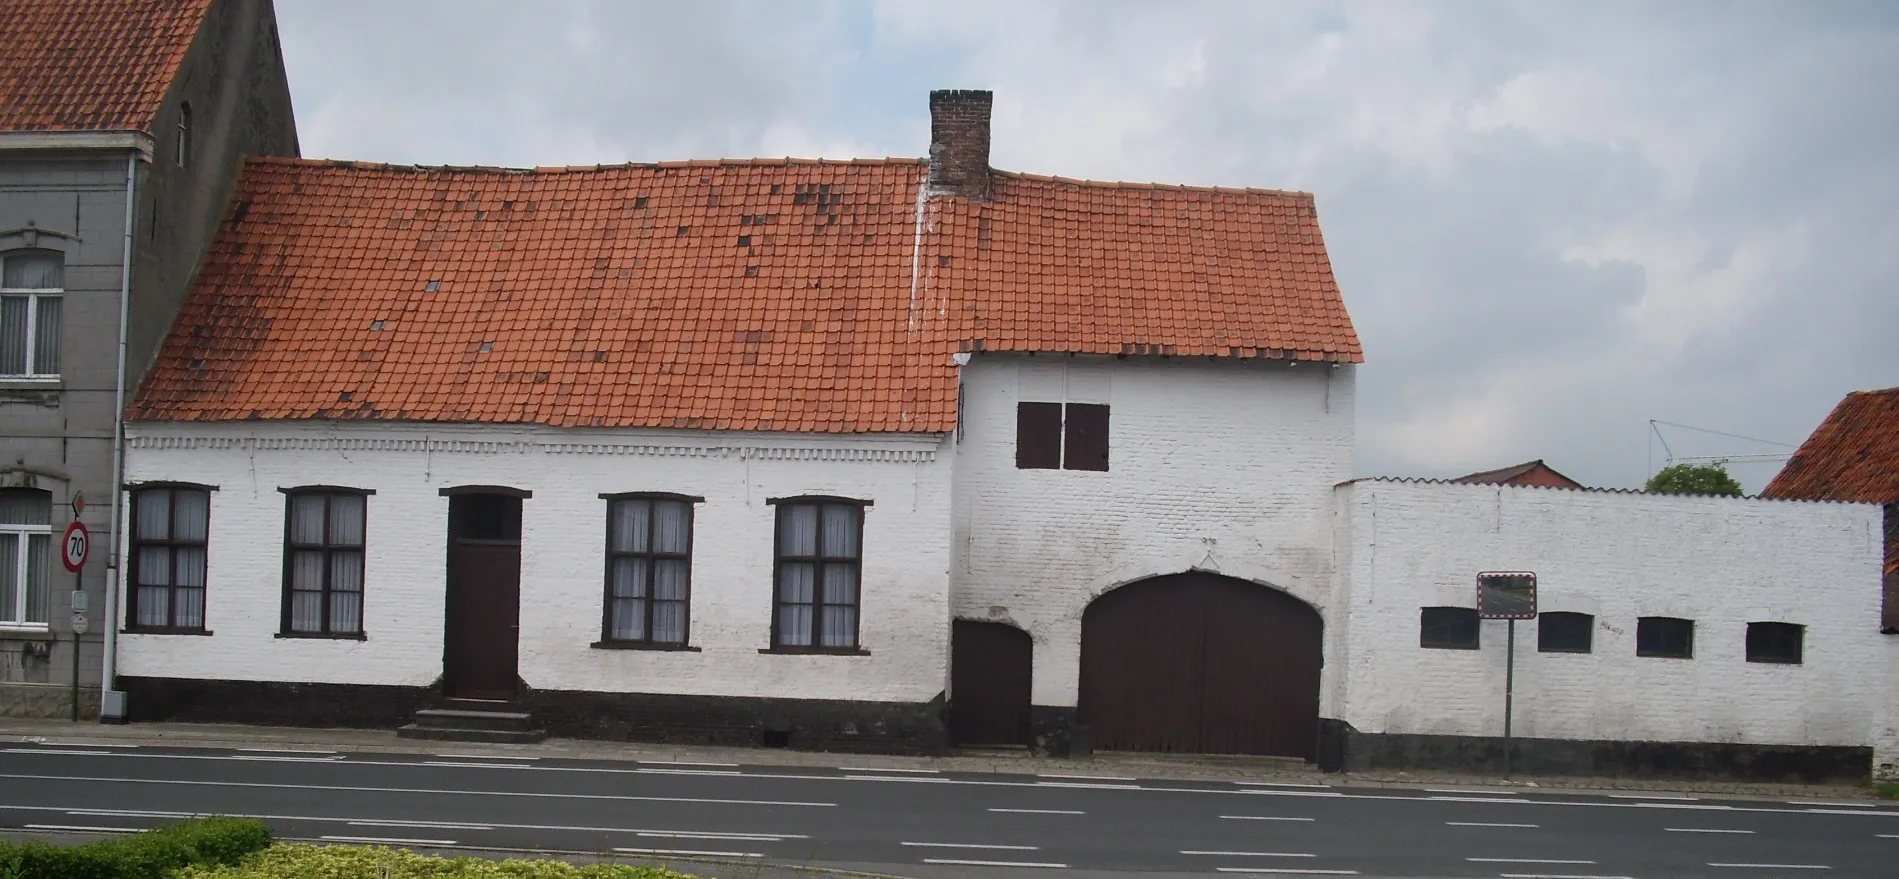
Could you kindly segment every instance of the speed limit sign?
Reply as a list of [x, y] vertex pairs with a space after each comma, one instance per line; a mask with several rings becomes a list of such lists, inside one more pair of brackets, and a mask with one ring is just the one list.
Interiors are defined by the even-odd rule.
[[69, 524], [62, 537], [62, 561], [69, 572], [78, 573], [86, 560], [89, 550], [89, 532], [82, 522], [75, 520]]

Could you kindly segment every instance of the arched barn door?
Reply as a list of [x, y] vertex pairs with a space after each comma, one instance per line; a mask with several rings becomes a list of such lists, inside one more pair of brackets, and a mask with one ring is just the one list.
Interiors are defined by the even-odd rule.
[[1313, 608], [1277, 590], [1218, 575], [1191, 573], [1150, 578], [1109, 592], [1092, 603], [1083, 614], [1079, 720], [1090, 727], [1094, 748], [1113, 750], [1274, 755], [1315, 759], [1323, 624]]
[[1001, 623], [959, 620], [953, 622], [951, 668], [950, 729], [952, 740], [959, 745], [1029, 745], [1032, 671], [1032, 646], [1030, 636], [1021, 629]]

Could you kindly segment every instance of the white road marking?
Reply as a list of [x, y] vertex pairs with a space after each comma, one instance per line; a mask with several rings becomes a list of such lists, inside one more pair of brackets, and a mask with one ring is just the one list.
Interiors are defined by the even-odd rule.
[[1865, 808], [1878, 808], [1880, 804], [1818, 799], [1794, 799], [1785, 802], [1795, 805], [1814, 805], [1834, 807]]
[[870, 767], [838, 767], [839, 771], [848, 773], [867, 772], [879, 772], [925, 774], [939, 774], [941, 770], [930, 769], [889, 768]]
[[1298, 822], [1312, 822], [1317, 819], [1310, 817], [1255, 816], [1245, 815], [1220, 815], [1220, 819], [1235, 820], [1287, 821]]
[[[747, 838], [765, 838], [775, 841], [787, 839], [809, 839], [806, 835], [762, 832], [687, 831], [615, 827], [598, 827], [567, 825], [522, 824], [491, 822], [483, 828], [542, 830], [558, 830], [595, 833], [630, 833], [643, 836], [687, 836], [734, 839]], [[177, 818], [208, 817], [209, 813], [121, 810], [77, 809], [43, 806], [0, 805], [0, 810], [40, 812], [61, 812], [65, 814], [89, 817], [144, 817]], [[401, 826], [435, 824], [440, 822], [424, 822], [399, 819], [271, 814], [222, 813], [231, 817], [278, 821], [303, 821], [327, 823], [368, 824], [382, 826]]]
[[651, 838], [684, 839], [724, 842], [740, 841], [749, 842], [782, 842], [785, 838], [772, 836], [729, 834], [709, 834], [682, 832], [638, 832], [636, 836]]
[[925, 858], [922, 863], [928, 864], [970, 866], [990, 866], [1005, 867], [1038, 868], [1068, 869], [1068, 865], [1060, 863], [1036, 862], [1016, 862], [952, 859], [939, 859]]
[[537, 768], [524, 764], [474, 763], [447, 761], [423, 761], [423, 765], [462, 768], [492, 768], [515, 769], [526, 769]]
[[1624, 876], [1610, 876], [1586, 874], [1538, 874], [1504, 873], [1499, 875], [1504, 879], [1632, 879], [1632, 877]]
[[1238, 867], [1217, 867], [1216, 872], [1229, 873], [1299, 875], [1358, 875], [1358, 871], [1350, 870], [1321, 869], [1272, 868]]
[[947, 843], [915, 842], [900, 842], [902, 846], [936, 848], [978, 849], [998, 850], [1031, 851], [1039, 850], [1038, 846], [989, 844]]
[[1435, 801], [1448, 801], [1494, 803], [1528, 805], [1535, 804], [1535, 801], [1531, 801], [1501, 797], [1471, 796], [1456, 796], [1436, 795], [1424, 799]]
[[142, 746], [135, 744], [107, 743], [108, 742], [38, 740], [37, 744], [58, 746], [96, 748], [125, 749], [125, 750], [136, 749]]
[[112, 752], [91, 750], [72, 750], [41, 748], [6, 748], [1, 753], [28, 754], [59, 754], [105, 756], [115, 756]]
[[507, 761], [536, 761], [542, 758], [533, 756], [493, 755], [453, 753], [445, 753], [433, 755], [440, 758], [451, 759], [496, 760]]
[[1701, 828], [1664, 828], [1668, 832], [1706, 833], [1719, 834], [1753, 834], [1757, 831], [1750, 830], [1734, 829]]
[[1301, 788], [1330, 788], [1329, 784], [1311, 783], [1271, 782], [1249, 781], [1234, 781], [1233, 784], [1243, 786], [1274, 787]]
[[348, 836], [338, 836], [326, 835], [319, 838], [326, 841], [345, 842], [367, 844], [424, 845], [452, 846], [456, 844], [456, 840], [447, 840]]
[[1511, 863], [1534, 864], [1571, 865], [1593, 865], [1597, 863], [1593, 860], [1571, 859], [1500, 858], [1480, 857], [1466, 857], [1467, 861], [1475, 863]]
[[1332, 798], [1345, 797], [1365, 799], [1417, 800], [1421, 798], [1406, 796], [1370, 795], [1358, 794], [1348, 794], [1332, 791], [1263, 789], [1249, 789], [1234, 792], [1243, 795], [1280, 796], [1287, 797], [1321, 797]]
[[1181, 850], [1180, 855], [1204, 856], [1253, 857], [1311, 858], [1316, 857], [1313, 853], [1259, 852], [1188, 850]]
[[316, 790], [379, 793], [436, 794], [448, 796], [474, 796], [617, 801], [696, 803], [706, 804], [805, 807], [835, 807], [836, 803], [706, 798], [643, 796], [624, 795], [436, 789], [219, 781], [188, 779], [151, 779], [11, 774], [0, 778], [61, 781], [88, 781], [115, 784], [144, 784], [267, 789]]
[[1027, 809], [1007, 808], [990, 808], [986, 811], [1001, 813], [1030, 814], [1065, 815], [1086, 815], [1085, 811], [1077, 810]]
[[643, 768], [634, 771], [644, 774], [658, 774], [708, 776], [738, 776], [743, 774], [735, 770], [685, 769]]
[[1081, 789], [1102, 789], [1141, 790], [1140, 786], [1131, 784], [1067, 782], [1058, 782], [1042, 781], [1035, 784], [1039, 787], [1047, 787]]
[[635, 761], [642, 765], [661, 765], [707, 767], [735, 768], [741, 765], [736, 763], [709, 762], [673, 761], [645, 760]]
[[43, 824], [26, 824], [22, 826], [27, 829], [90, 832], [131, 833], [138, 832], [143, 828], [131, 828], [77, 825]]
[[343, 756], [303, 756], [263, 755], [232, 755], [224, 758], [228, 760], [241, 761], [315, 763], [329, 763], [343, 760]]
[[1756, 869], [1798, 870], [1827, 870], [1832, 868], [1824, 865], [1763, 864], [1753, 863], [1726, 863], [1710, 862], [1707, 866], [1716, 867]]
[[1501, 795], [1505, 796], [1514, 795], [1520, 792], [1505, 790], [1469, 789], [1449, 788], [1423, 788], [1425, 792], [1431, 793], [1454, 794], [1470, 794]]
[[286, 754], [321, 755], [333, 755], [339, 752], [327, 750], [278, 748], [238, 748], [233, 750], [246, 753]]
[[1038, 773], [1037, 777], [1043, 778], [1096, 781], [1133, 782], [1137, 779], [1130, 777], [1083, 775]]
[[158, 818], [182, 818], [197, 817], [190, 813], [158, 811], [117, 810], [95, 809], [78, 809], [74, 810], [63, 810], [69, 815], [88, 817], [135, 817]]
[[734, 832], [710, 831], [643, 830], [642, 830], [636, 830], [637, 834], [643, 836], [687, 836], [703, 838], [764, 839], [776, 840], [791, 839], [808, 839], [808, 835], [773, 833], [756, 831]]
[[1692, 801], [1698, 801], [1699, 798], [1690, 796], [1680, 795], [1650, 794], [1609, 794], [1608, 797], [1612, 799], [1653, 800]]
[[1449, 826], [1480, 827], [1505, 828], [1522, 828], [1535, 829], [1540, 826], [1536, 824], [1508, 823], [1470, 822], [1458, 822], [1452, 821], [1445, 823]]
[[763, 853], [723, 851], [695, 850], [677, 850], [617, 847], [612, 850], [617, 852], [639, 854], [687, 856], [720, 857], [763, 858]]
[[[889, 782], [948, 784], [958, 784], [965, 783], [949, 779], [937, 777], [858, 775], [853, 774], [842, 776], [848, 780], [865, 780]], [[826, 776], [809, 776], [813, 778], [822, 778]]]
[[434, 822], [390, 820], [386, 821], [374, 820], [351, 820], [346, 823], [351, 826], [388, 827], [451, 830], [494, 830], [490, 825], [460, 823], [440, 823]]
[[1876, 838], [1899, 839], [1899, 834], [1875, 834]]

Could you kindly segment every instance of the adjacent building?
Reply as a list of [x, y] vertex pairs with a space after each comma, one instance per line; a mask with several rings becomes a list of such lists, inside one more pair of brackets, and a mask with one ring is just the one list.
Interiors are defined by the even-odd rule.
[[[86, 607], [91, 626], [78, 643], [86, 714], [98, 713], [103, 642], [112, 617], [101, 611], [113, 572], [118, 416], [125, 397], [150, 367], [228, 206], [226, 199], [245, 155], [297, 155], [297, 138], [269, 0], [12, 0], [0, 20], [0, 209], [0, 504], [0, 716], [63, 716], [69, 712], [75, 609]], [[53, 537], [76, 517], [92, 530], [94, 552], [77, 578], [56, 560]]]

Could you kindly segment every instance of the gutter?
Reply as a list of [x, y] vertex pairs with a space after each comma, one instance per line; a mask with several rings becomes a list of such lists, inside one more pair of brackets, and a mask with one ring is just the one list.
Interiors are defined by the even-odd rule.
[[154, 139], [144, 131], [0, 131], [0, 150], [71, 150], [128, 149], [136, 151], [140, 158], [148, 162], [153, 159]]
[[110, 536], [104, 606], [108, 618], [102, 624], [103, 646], [100, 719], [102, 723], [124, 723], [126, 714], [124, 693], [116, 691], [117, 634], [122, 616], [120, 591], [123, 538], [121, 531], [127, 497], [123, 490], [125, 422], [124, 416], [129, 334], [130, 286], [135, 235], [135, 180], [141, 151], [134, 149], [126, 155], [124, 234], [122, 256], [112, 459]]

